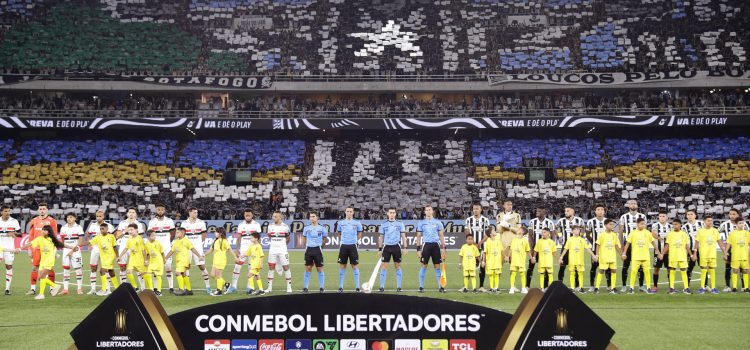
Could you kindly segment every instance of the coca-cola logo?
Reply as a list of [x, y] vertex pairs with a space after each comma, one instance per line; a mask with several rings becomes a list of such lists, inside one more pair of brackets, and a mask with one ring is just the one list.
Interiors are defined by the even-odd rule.
[[259, 350], [284, 350], [283, 340], [277, 339], [273, 339], [275, 340], [260, 340], [259, 345]]

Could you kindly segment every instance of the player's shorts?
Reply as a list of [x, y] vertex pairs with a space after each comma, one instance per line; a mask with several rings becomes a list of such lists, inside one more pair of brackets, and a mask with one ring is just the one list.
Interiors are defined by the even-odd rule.
[[388, 263], [393, 259], [394, 263], [401, 263], [402, 259], [402, 253], [400, 245], [384, 245], [382, 253], [382, 262]]
[[685, 269], [689, 266], [688, 265], [687, 261], [670, 261], [669, 264], [669, 268], [676, 269]]
[[14, 261], [14, 252], [3, 252], [2, 255], [2, 259], [4, 264], [8, 265], [12, 265]]
[[269, 266], [277, 266], [275, 265], [288, 266], [289, 264], [289, 255], [287, 251], [282, 251], [284, 252], [269, 252], [268, 258], [268, 262]]
[[164, 274], [164, 270], [163, 265], [159, 266], [159, 264], [149, 264], [149, 265], [148, 269], [147, 267], [148, 273], [158, 276], [160, 276]]
[[435, 242], [425, 243], [424, 242], [421, 252], [420, 262], [426, 266], [429, 262], [431, 258], [433, 263], [434, 264], [438, 264], [442, 263], [442, 257], [440, 248], [439, 244]]
[[539, 266], [538, 268], [538, 272], [541, 273], [552, 273], [553, 271], [553, 267], [551, 266], [544, 266], [546, 267]]
[[187, 265], [183, 265], [178, 264], [176, 267], [175, 272], [179, 273], [183, 273], [188, 270], [189, 270], [190, 266], [189, 264]]
[[40, 267], [41, 255], [41, 251], [38, 249], [33, 249], [32, 252], [32, 265], [36, 267]]
[[574, 271], [584, 272], [585, 270], [585, 265], [581, 264], [579, 265], [567, 265], [570, 272], [576, 272]]
[[145, 265], [144, 264], [140, 264], [134, 265], [135, 264], [128, 263], [127, 267], [125, 268], [128, 270], [134, 271], [142, 273], [147, 272], [147, 269]]
[[67, 248], [63, 250], [62, 264], [63, 268], [67, 268], [80, 269], [83, 264], [82, 254], [81, 254], [80, 250], [72, 253], [73, 254], [68, 255], [71, 250]]
[[474, 270], [463, 270], [463, 276], [466, 277], [475, 277], [476, 275], [476, 269], [472, 269]]
[[95, 266], [99, 265], [100, 253], [99, 247], [94, 245], [91, 249], [90, 254], [90, 266]]
[[324, 267], [324, 259], [321, 247], [307, 247], [304, 254], [304, 262], [305, 266], [311, 266], [315, 265], [317, 267]]
[[205, 256], [203, 255], [200, 257], [199, 257], [192, 253], [190, 253], [190, 259], [189, 257], [190, 264], [201, 265], [205, 265]]
[[517, 266], [511, 265], [509, 271], [514, 272], [523, 272], [527, 271], [527, 269], [525, 265], [515, 265]]
[[731, 268], [734, 269], [744, 269], [742, 270], [750, 269], [750, 262], [747, 260], [744, 260], [740, 261], [732, 261], [731, 264]]
[[40, 267], [39, 265], [39, 269], [40, 271], [43, 270], [54, 270], [54, 265], [41, 265]]
[[226, 263], [222, 264], [216, 264], [216, 263], [212, 265], [212, 267], [213, 269], [224, 270], [226, 266]]
[[[122, 257], [118, 258], [117, 263], [119, 266], [124, 267], [128, 265], [129, 259], [129, 252], [126, 252]], [[118, 257], [120, 253], [121, 254], [122, 250], [118, 250]]]
[[698, 264], [702, 267], [712, 268], [716, 268], [717, 267], [717, 263], [715, 258], [710, 258], [706, 257], [706, 258], [701, 257], [700, 260], [700, 264]]
[[502, 269], [500, 268], [495, 268], [491, 269], [486, 269], [486, 274], [491, 275], [498, 275], [502, 274]]
[[261, 268], [259, 267], [255, 267], [253, 268], [249, 268], [249, 274], [259, 276], [260, 274]]
[[644, 274], [647, 274], [650, 270], [650, 261], [648, 260], [633, 260], [631, 264], [631, 270], [633, 271], [637, 271], [641, 268], [643, 268]]
[[598, 269], [601, 270], [616, 270], [617, 268], [617, 263], [615, 262], [598, 262]]
[[559, 265], [562, 267], [567, 266], [569, 262], [569, 252], [567, 252], [563, 255], [562, 256], [562, 263]]
[[669, 258], [669, 254], [664, 254], [663, 259], [658, 259], [658, 257], [655, 257], [654, 266], [656, 268], [664, 268], [668, 267]]
[[353, 244], [349, 245], [342, 244], [340, 247], [339, 253], [337, 261], [340, 264], [344, 265], [348, 263], [352, 265], [358, 265], [359, 261], [359, 257], [358, 253], [357, 246]]

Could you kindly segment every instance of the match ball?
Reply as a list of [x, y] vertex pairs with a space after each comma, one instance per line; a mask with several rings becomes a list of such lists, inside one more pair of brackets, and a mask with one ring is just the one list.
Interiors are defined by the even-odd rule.
[[363, 292], [368, 294], [372, 291], [370, 286], [369, 283], [370, 282], [366, 282], [361, 285], [361, 287]]

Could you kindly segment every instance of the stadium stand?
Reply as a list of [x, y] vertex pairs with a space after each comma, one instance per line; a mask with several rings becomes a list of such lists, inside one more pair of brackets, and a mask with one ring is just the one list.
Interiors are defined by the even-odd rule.
[[[298, 140], [90, 141], [0, 141], [0, 157], [4, 166], [0, 183], [0, 194], [20, 219], [30, 216], [30, 209], [41, 200], [51, 203], [53, 216], [70, 211], [90, 216], [98, 209], [106, 209], [110, 218], [121, 218], [127, 207], [136, 206], [147, 217], [157, 202], [167, 203], [171, 216], [184, 217], [189, 206], [197, 206], [205, 219], [239, 219], [245, 206], [266, 217], [272, 210], [280, 210], [293, 218], [303, 218], [309, 210], [315, 210], [328, 219], [340, 217], [345, 206], [353, 205], [359, 218], [383, 219], [385, 208], [396, 207], [401, 218], [418, 218], [422, 205], [434, 204], [441, 219], [458, 219], [467, 214], [473, 201], [481, 202], [489, 211], [497, 211], [499, 199], [511, 198], [526, 218], [538, 204], [547, 207], [552, 216], [560, 216], [566, 204], [574, 206], [582, 217], [590, 216], [596, 202], [608, 205], [610, 217], [623, 213], [625, 200], [638, 199], [643, 210], [652, 213], [664, 209], [675, 215], [691, 209], [721, 217], [733, 206], [750, 215], [750, 149], [746, 137], [696, 139], [569, 139], [377, 140], [362, 141], [318, 140], [307, 142]], [[524, 163], [527, 159], [546, 160], [557, 178], [550, 182], [525, 182]], [[226, 185], [223, 181], [226, 171], [237, 168], [253, 171], [252, 185]]]
[[748, 68], [746, 49], [750, 41], [744, 33], [750, 20], [743, 0], [655, 1], [630, 0], [598, 3], [588, 0], [483, 0], [394, 2], [281, 0], [183, 1], [135, 1], [113, 0], [61, 2], [11, 0], [0, 4], [0, 20], [4, 25], [1, 47], [7, 54], [0, 57], [0, 68], [15, 71], [78, 69], [107, 72], [154, 73], [274, 74], [278, 76], [359, 75], [425, 75], [482, 74], [490, 72], [557, 72], [575, 70], [629, 72], [647, 70]]

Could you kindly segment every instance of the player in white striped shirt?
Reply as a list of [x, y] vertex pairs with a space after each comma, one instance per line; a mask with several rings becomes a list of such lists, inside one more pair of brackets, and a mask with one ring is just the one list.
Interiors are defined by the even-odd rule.
[[[241, 274], [242, 266], [249, 260], [246, 254], [252, 243], [252, 237], [255, 233], [260, 234], [262, 230], [260, 224], [253, 219], [254, 215], [251, 209], [245, 209], [243, 214], [244, 220], [237, 227], [236, 235], [235, 236], [237, 240], [235, 253], [238, 258], [238, 262], [235, 266], [233, 272], [233, 277], [230, 288], [227, 290], [226, 294], [231, 294], [236, 292], [238, 281]], [[248, 279], [246, 291], [248, 295], [252, 293], [252, 289], [250, 289], [250, 280]], [[249, 264], [248, 265], [248, 270], [252, 270]]]
[[[73, 268], [76, 274], [77, 290], [77, 294], [83, 294], [82, 285], [82, 267], [83, 263], [82, 256], [80, 249], [69, 249], [67, 248], [63, 250], [62, 268], [63, 266], [63, 288], [62, 295], [67, 295], [70, 276], [70, 269]], [[66, 224], [61, 227], [60, 232], [60, 236], [64, 243], [68, 245], [73, 245], [77, 247], [82, 247], [85, 234], [82, 227], [76, 223], [77, 217], [73, 212], [66, 214]]]
[[[630, 212], [624, 214], [620, 217], [619, 230], [621, 242], [623, 246], [630, 232], [636, 229], [638, 219], [647, 220], [646, 215], [638, 212], [638, 202], [635, 200], [629, 200], [626, 204]], [[628, 248], [624, 253], [627, 259], [623, 259], [622, 273], [623, 285], [621, 290], [622, 294], [628, 291], [627, 283], [628, 279], [628, 274], [631, 261], [631, 250], [629, 246]], [[644, 276], [641, 268], [638, 272], [639, 283], [641, 290], [645, 292], [644, 287]]]
[[[484, 252], [483, 249], [483, 245], [487, 238], [485, 234], [490, 225], [490, 222], [488, 218], [482, 215], [482, 206], [478, 203], [472, 204], [472, 213], [473, 215], [467, 218], [464, 223], [464, 234], [472, 234], [480, 252], [480, 261], [483, 261]], [[485, 275], [485, 266], [479, 265], [479, 292], [486, 292], [486, 290], [483, 286]]]
[[[557, 244], [564, 248], [566, 242], [572, 235], [572, 228], [575, 226], [584, 227], [584, 221], [581, 217], [575, 216], [575, 209], [571, 206], [566, 206], [564, 209], [564, 217], [559, 219], [557, 223]], [[560, 257], [562, 262], [558, 271], [557, 280], [563, 282], [566, 268], [568, 264], [568, 253]], [[577, 281], [579, 285], [583, 285], [583, 281]], [[577, 275], [575, 278], [577, 280]]]
[[0, 220], [0, 260], [4, 261], [6, 270], [5, 295], [11, 295], [10, 288], [13, 274], [14, 252], [15, 246], [14, 242], [16, 236], [20, 234], [20, 225], [18, 221], [10, 216], [10, 207], [6, 206], [2, 206]]
[[[598, 238], [600, 233], [606, 230], [605, 224], [607, 219], [606, 216], [606, 207], [601, 204], [596, 204], [594, 213], [595, 217], [587, 221], [587, 238], [592, 246], [593, 252], [598, 252], [597, 244]], [[595, 280], [598, 270], [599, 265], [598, 261], [591, 260], [590, 281], [590, 286], [589, 293], [594, 291]], [[611, 285], [611, 273], [609, 269], [604, 273], [607, 281], [607, 285]]]
[[[651, 230], [652, 234], [657, 241], [659, 251], [663, 251], [667, 234], [672, 231], [672, 224], [669, 223], [668, 216], [666, 211], [660, 211], [658, 214], [658, 218], [656, 222], [651, 225]], [[654, 267], [652, 275], [653, 279], [653, 284], [652, 291], [657, 293], [658, 289], [659, 272], [661, 268], [668, 268], [668, 254], [664, 254], [660, 260], [655, 251], [654, 258]]]
[[[731, 257], [732, 251], [731, 253], [730, 247], [726, 246], [726, 242], [728, 238], [730, 233], [736, 229], [740, 218], [740, 214], [738, 210], [733, 208], [729, 210], [728, 215], [728, 220], [725, 221], [720, 225], [719, 230], [721, 242], [720, 244], [724, 245], [728, 251], [729, 258], [726, 260], [725, 269], [725, 287], [724, 292], [731, 292], [732, 290], [730, 283], [731, 273]], [[748, 229], [747, 225], [743, 228], [746, 230]], [[743, 285], [742, 288], [748, 288]]]
[[[156, 208], [155, 217], [148, 222], [148, 230], [153, 230], [157, 241], [158, 241], [162, 247], [163, 252], [167, 252], [171, 251], [171, 243], [176, 232], [176, 227], [174, 222], [172, 219], [165, 216], [166, 212], [165, 205], [161, 203], [157, 203], [155, 209]], [[170, 293], [174, 293], [174, 282], [172, 266], [172, 258], [171, 256], [163, 262], [165, 263], [164, 269], [167, 279]], [[154, 278], [162, 278], [159, 276], [154, 276]], [[156, 286], [157, 282], [152, 285]]]
[[[528, 237], [531, 251], [533, 252], [536, 242], [542, 239], [542, 234], [544, 229], [549, 230], [554, 236], [555, 232], [555, 223], [550, 219], [546, 217], [547, 213], [545, 208], [541, 207], [537, 207], [536, 212], [536, 217], [529, 220], [528, 225], [529, 232]], [[535, 264], [530, 261], [526, 278], [527, 280], [527, 286], [530, 287], [533, 271]], [[549, 284], [552, 282], [547, 280], [545, 284]]]
[[[699, 229], [704, 227], [704, 222], [697, 220], [697, 213], [693, 210], [688, 210], [686, 213], [686, 222], [681, 228], [688, 233], [689, 241], [688, 247], [691, 252], [695, 249], [696, 236]], [[696, 264], [696, 261], [699, 262], [699, 256], [696, 252], [697, 255], [695, 260], [691, 259], [688, 259], [688, 264], [687, 273], [689, 278], [691, 278], [693, 270]], [[702, 289], [705, 286], [701, 286]]]
[[[101, 225], [106, 224], [108, 228], [107, 232], [115, 232], [114, 226], [104, 220], [105, 216], [105, 212], [102, 210], [98, 210], [95, 214], [95, 220], [89, 224], [86, 230], [86, 238], [87, 242], [92, 240], [95, 237], [101, 233]], [[90, 249], [90, 284], [91, 290], [87, 293], [91, 295], [96, 294], [97, 290], [96, 285], [99, 274], [99, 247], [95, 245]]]

